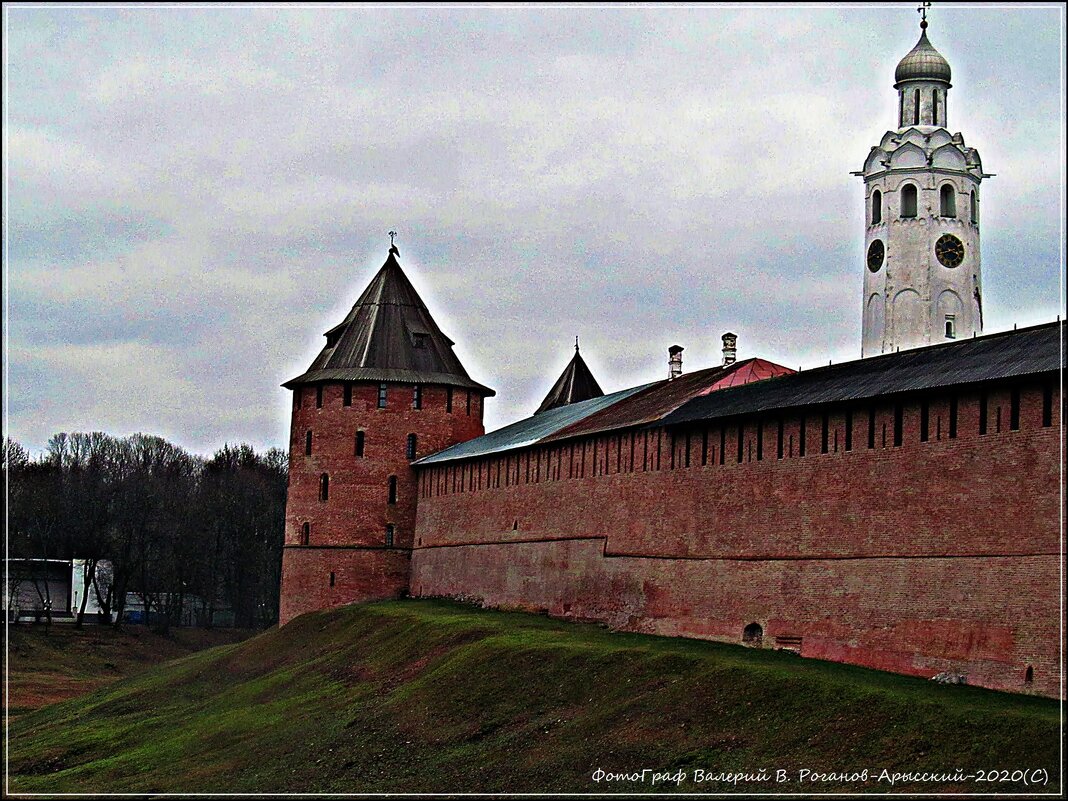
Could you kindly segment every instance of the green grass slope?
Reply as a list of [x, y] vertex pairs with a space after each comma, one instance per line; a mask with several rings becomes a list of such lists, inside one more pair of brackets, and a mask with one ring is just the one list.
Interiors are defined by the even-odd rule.
[[[353, 606], [304, 616], [279, 630], [170, 662], [86, 696], [23, 715], [11, 725], [9, 776], [13, 792], [240, 792], [653, 791], [824, 792], [832, 790], [972, 792], [1051, 791], [1059, 789], [1059, 705], [1050, 700], [955, 687], [785, 654], [704, 642], [612, 633], [596, 626], [565, 623], [534, 615], [488, 611], [446, 602], [402, 601]], [[1047, 771], [1048, 785], [1003, 782], [898, 780], [894, 785], [874, 781], [878, 771], [951, 773], [957, 770]], [[683, 784], [652, 784], [652, 778], [593, 782], [594, 771], [639, 771], [645, 769], [686, 773]], [[869, 781], [799, 781], [801, 769], [837, 773], [871, 770]], [[710, 774], [750, 773], [750, 781], [708, 780]], [[789, 783], [776, 783], [774, 770], [786, 770]], [[763, 767], [770, 780], [752, 776]]]
[[16, 717], [44, 706], [81, 695], [162, 662], [175, 659], [203, 649], [246, 639], [257, 632], [250, 630], [177, 628], [164, 637], [143, 626], [126, 625], [122, 630], [88, 624], [80, 629], [68, 624], [55, 624], [51, 628], [41, 625], [12, 625], [8, 627], [7, 662], [8, 695], [6, 709], [9, 716]]

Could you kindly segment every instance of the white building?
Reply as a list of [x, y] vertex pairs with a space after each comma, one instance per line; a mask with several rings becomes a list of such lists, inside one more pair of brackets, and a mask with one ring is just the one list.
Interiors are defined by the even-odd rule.
[[[50, 609], [53, 620], [69, 620], [77, 616], [85, 589], [84, 567], [86, 561], [81, 559], [68, 560], [58, 559], [13, 558], [5, 560], [6, 588], [3, 598], [3, 607], [10, 620], [28, 619], [35, 620], [45, 617], [45, 608]], [[95, 581], [101, 592], [105, 593], [110, 585], [112, 573], [110, 561], [102, 560], [97, 564]], [[102, 612], [95, 589], [90, 584], [85, 609], [86, 616], [91, 620]]]
[[928, 41], [926, 19], [922, 20], [920, 40], [896, 67], [894, 87], [899, 91], [898, 128], [885, 132], [879, 145], [872, 148], [860, 172], [865, 184], [866, 219], [862, 357], [972, 336], [982, 332], [982, 293], [979, 220], [980, 184], [985, 174], [977, 150], [967, 146], [961, 133], [948, 132], [948, 97], [951, 75], [950, 64]]

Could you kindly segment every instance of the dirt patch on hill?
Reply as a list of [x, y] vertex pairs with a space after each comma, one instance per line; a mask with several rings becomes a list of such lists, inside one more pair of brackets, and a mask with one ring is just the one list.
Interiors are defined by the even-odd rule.
[[9, 626], [8, 659], [9, 694], [7, 711], [11, 719], [50, 704], [86, 694], [98, 688], [157, 664], [208, 648], [244, 640], [259, 632], [243, 629], [174, 629], [169, 636], [161, 636], [142, 626], [125, 626], [121, 631], [90, 624], [79, 629], [71, 625], [62, 624], [49, 627], [41, 625]]

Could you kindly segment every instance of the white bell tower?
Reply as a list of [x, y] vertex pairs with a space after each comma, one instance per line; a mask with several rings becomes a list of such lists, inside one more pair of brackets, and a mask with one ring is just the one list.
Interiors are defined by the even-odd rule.
[[969, 337], [981, 332], [983, 320], [979, 225], [980, 183], [985, 176], [977, 150], [966, 146], [962, 134], [948, 132], [947, 112], [951, 73], [949, 64], [927, 39], [926, 3], [921, 8], [923, 15], [920, 40], [895, 68], [895, 87], [899, 93], [897, 129], [885, 132], [879, 145], [872, 148], [860, 172], [865, 184], [865, 238], [862, 357]]

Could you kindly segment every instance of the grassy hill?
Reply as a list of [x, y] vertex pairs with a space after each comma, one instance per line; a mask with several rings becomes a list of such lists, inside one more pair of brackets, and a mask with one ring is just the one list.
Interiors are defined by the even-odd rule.
[[8, 715], [14, 717], [50, 704], [76, 697], [160, 663], [211, 647], [247, 639], [257, 632], [243, 629], [217, 629], [175, 628], [166, 637], [156, 634], [144, 626], [126, 625], [120, 630], [88, 623], [81, 629], [69, 624], [56, 624], [49, 628], [42, 625], [13, 625], [8, 627]]
[[[612, 633], [596, 626], [571, 624], [533, 615], [487, 611], [445, 602], [403, 601], [354, 606], [305, 616], [245, 642], [196, 653], [79, 698], [23, 715], [11, 725], [10, 788], [17, 792], [237, 792], [652, 791], [676, 787], [640, 781], [591, 781], [594, 771], [684, 770], [688, 778], [677, 789], [750, 792], [903, 791], [1053, 791], [1059, 787], [1059, 707], [1052, 701], [930, 682], [772, 652], [704, 642]], [[901, 781], [897, 783], [799, 782], [799, 771], [851, 772], [865, 769], [892, 772], [1046, 769], [1051, 784]], [[788, 769], [790, 783], [693, 781], [696, 770], [752, 773]]]

